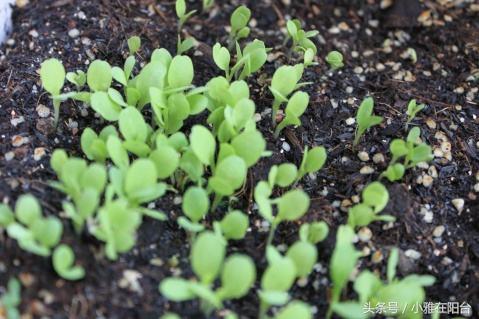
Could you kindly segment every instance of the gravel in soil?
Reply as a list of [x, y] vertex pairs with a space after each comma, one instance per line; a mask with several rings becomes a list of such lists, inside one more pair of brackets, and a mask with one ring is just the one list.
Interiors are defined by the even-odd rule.
[[[262, 258], [266, 236], [265, 226], [253, 207], [251, 191], [256, 182], [266, 176], [270, 165], [286, 161], [299, 164], [304, 146], [323, 145], [328, 149], [328, 163], [317, 175], [308, 177], [300, 186], [311, 195], [313, 205], [303, 221], [325, 220], [333, 232], [319, 247], [319, 262], [304, 287], [295, 286], [291, 295], [315, 305], [316, 318], [323, 318], [328, 304], [328, 264], [334, 244], [335, 229], [347, 219], [347, 208], [355, 201], [363, 186], [376, 179], [389, 160], [388, 145], [392, 139], [405, 136], [406, 105], [413, 97], [427, 106], [413, 123], [422, 129], [424, 140], [433, 146], [435, 158], [431, 163], [408, 171], [401, 183], [387, 184], [392, 199], [383, 213], [397, 216], [397, 222], [390, 224], [375, 223], [359, 231], [358, 247], [367, 255], [359, 265], [384, 273], [388, 251], [393, 245], [400, 248], [399, 274], [403, 275], [414, 272], [434, 275], [438, 282], [428, 290], [428, 300], [444, 302], [455, 300], [472, 304], [474, 313], [479, 313], [479, 121], [479, 8], [471, 1], [387, 1], [372, 0], [364, 1], [266, 1], [243, 1], [253, 10], [252, 35], [263, 40], [273, 49], [268, 64], [249, 81], [261, 119], [259, 126], [275, 156], [262, 160], [252, 171], [238, 206], [251, 214], [251, 230], [244, 241], [234, 243], [228, 250], [247, 253], [259, 262], [260, 273], [266, 265]], [[100, 128], [104, 123], [88, 109], [71, 102], [62, 105], [59, 129], [53, 130], [51, 104], [41, 88], [38, 72], [40, 62], [52, 56], [61, 59], [68, 70], [85, 69], [95, 57], [119, 65], [125, 57], [126, 38], [139, 34], [144, 42], [140, 57], [145, 61], [154, 48], [164, 47], [173, 52], [176, 45], [176, 22], [173, 1], [134, 0], [129, 1], [32, 0], [14, 12], [14, 34], [0, 49], [0, 200], [12, 204], [21, 193], [30, 192], [40, 198], [46, 214], [60, 215], [63, 196], [46, 185], [55, 176], [47, 163], [54, 148], [64, 148], [71, 154], [80, 156], [79, 137], [84, 127]], [[186, 236], [174, 223], [181, 209], [168, 196], [157, 203], [171, 217], [167, 223], [149, 221], [141, 226], [136, 247], [115, 262], [108, 262], [101, 253], [101, 245], [88, 235], [76, 236], [66, 219], [64, 242], [73, 246], [79, 262], [88, 271], [85, 279], [76, 283], [65, 282], [55, 275], [49, 260], [26, 253], [4, 234], [0, 233], [0, 287], [12, 276], [20, 277], [23, 287], [21, 311], [29, 317], [74, 318], [154, 318], [170, 310], [186, 318], [203, 318], [196, 302], [182, 304], [170, 303], [158, 293], [158, 282], [173, 274], [191, 277]], [[314, 83], [306, 88], [312, 98], [301, 128], [285, 130], [282, 138], [275, 140], [269, 126], [268, 110], [273, 100], [267, 89], [267, 80], [278, 66], [288, 62], [282, 43], [285, 21], [289, 16], [304, 20], [307, 29], [320, 30], [317, 40], [320, 58], [335, 48], [345, 55], [345, 68], [331, 73], [323, 61], [306, 72], [306, 80]], [[240, 1], [218, 1], [212, 11], [193, 17], [185, 27], [185, 33], [193, 36], [201, 43], [191, 55], [195, 63], [196, 83], [201, 84], [219, 73], [211, 60], [211, 46], [218, 40], [225, 41], [230, 13]], [[354, 151], [351, 146], [355, 128], [354, 115], [361, 100], [368, 95], [374, 96], [376, 104], [375, 112], [385, 118], [384, 124], [369, 131]], [[252, 292], [245, 298], [225, 305], [246, 318], [255, 318], [258, 306], [257, 296]], [[291, 244], [297, 237], [298, 225], [290, 223], [278, 228], [275, 244]], [[350, 289], [344, 297], [355, 298]], [[208, 222], [221, 216], [212, 216]]]

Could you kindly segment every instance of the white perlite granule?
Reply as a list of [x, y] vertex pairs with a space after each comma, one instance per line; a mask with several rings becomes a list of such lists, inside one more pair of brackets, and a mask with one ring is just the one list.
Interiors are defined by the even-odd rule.
[[0, 0], [0, 44], [4, 42], [6, 39], [8, 35], [11, 30], [12, 24], [11, 22], [12, 6], [14, 4], [15, 0]]

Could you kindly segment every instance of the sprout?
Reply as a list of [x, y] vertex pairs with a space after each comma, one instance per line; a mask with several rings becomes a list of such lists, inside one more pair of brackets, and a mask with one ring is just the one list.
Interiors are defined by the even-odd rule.
[[243, 5], [235, 9], [235, 10], [232, 14], [230, 19], [231, 29], [229, 37], [229, 41], [228, 41], [230, 51], [234, 47], [235, 43], [241, 39], [249, 36], [250, 30], [247, 26], [249, 21], [251, 17], [251, 13], [250, 9]]
[[10, 278], [7, 285], [5, 293], [0, 297], [0, 305], [2, 306], [0, 309], [4, 310], [7, 319], [20, 319], [20, 313], [18, 309], [20, 305], [21, 301], [21, 285], [19, 281], [15, 278]]
[[408, 128], [409, 124], [413, 121], [416, 116], [418, 112], [422, 111], [425, 107], [425, 105], [423, 104], [417, 104], [415, 99], [412, 99], [408, 104], [406, 115], [407, 113], [408, 117], [406, 124], [406, 129]]
[[81, 279], [85, 276], [85, 272], [83, 268], [79, 266], [74, 266], [75, 257], [73, 251], [70, 246], [62, 244], [57, 247], [54, 252], [52, 257], [53, 265], [56, 272], [64, 279], [73, 281]]
[[364, 99], [359, 108], [356, 115], [357, 128], [356, 129], [355, 138], [353, 144], [355, 147], [359, 143], [360, 139], [365, 132], [372, 127], [377, 125], [382, 122], [383, 118], [379, 116], [372, 115], [374, 106], [374, 101], [371, 97], [367, 97], [369, 98]]
[[330, 66], [333, 70], [335, 70], [340, 68], [344, 66], [343, 60], [343, 56], [340, 52], [336, 51], [330, 51], [326, 57], [326, 61]]
[[292, 39], [292, 46], [291, 50], [297, 52], [306, 52], [309, 48], [316, 56], [317, 50], [316, 45], [309, 39], [318, 35], [320, 33], [316, 30], [312, 31], [304, 31], [301, 26], [301, 22], [297, 19], [287, 21], [287, 28], [288, 36], [285, 41]]
[[64, 85], [66, 74], [63, 65], [59, 60], [55, 59], [48, 59], [42, 63], [40, 71], [40, 75], [42, 84], [44, 88], [51, 96], [53, 102], [54, 110], [54, 115], [55, 127], [58, 123], [61, 100], [57, 97], [59, 96]]

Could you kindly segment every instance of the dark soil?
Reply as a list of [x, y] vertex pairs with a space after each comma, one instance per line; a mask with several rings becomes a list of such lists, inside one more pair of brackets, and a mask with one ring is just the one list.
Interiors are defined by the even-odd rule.
[[[316, 306], [316, 318], [324, 318], [329, 298], [328, 266], [337, 227], [346, 221], [348, 206], [365, 184], [376, 179], [389, 160], [388, 145], [392, 139], [405, 136], [406, 104], [412, 98], [428, 105], [413, 123], [421, 127], [423, 139], [438, 150], [431, 166], [409, 170], [401, 183], [387, 184], [392, 199], [384, 213], [398, 216], [394, 224], [375, 223], [370, 226], [372, 239], [357, 244], [368, 256], [361, 259], [361, 266], [383, 273], [390, 248], [397, 245], [401, 250], [399, 275], [412, 273], [431, 274], [437, 278], [436, 284], [427, 290], [427, 301], [464, 301], [472, 305], [475, 319], [479, 310], [479, 184], [479, 107], [479, 12], [474, 11], [470, 1], [456, 1], [455, 7], [443, 1], [401, 1], [386, 10], [380, 8], [380, 1], [313, 0], [295, 1], [251, 1], [219, 1], [213, 12], [197, 15], [186, 24], [186, 32], [201, 42], [193, 54], [196, 72], [195, 82], [200, 85], [219, 73], [210, 56], [211, 46], [220, 39], [224, 44], [230, 14], [238, 2], [245, 3], [252, 9], [254, 20], [253, 35], [266, 42], [276, 60], [267, 64], [258, 75], [249, 80], [258, 112], [263, 112], [273, 102], [266, 81], [280, 64], [287, 63], [281, 28], [289, 16], [304, 20], [307, 28], [321, 31], [317, 41], [320, 58], [334, 49], [344, 52], [346, 66], [338, 72], [330, 72], [323, 61], [307, 71], [306, 80], [314, 83], [306, 88], [312, 100], [300, 128], [285, 130], [283, 139], [273, 139], [268, 115], [264, 114], [259, 126], [275, 155], [262, 160], [253, 170], [237, 206], [251, 213], [251, 230], [245, 240], [231, 244], [230, 251], [245, 252], [256, 259], [260, 274], [266, 265], [263, 257], [266, 234], [261, 228], [261, 218], [253, 208], [252, 189], [258, 180], [265, 178], [271, 164], [289, 161], [299, 164], [304, 146], [323, 145], [328, 148], [328, 163], [314, 178], [307, 177], [301, 185], [312, 197], [312, 206], [304, 221], [323, 220], [330, 225], [331, 233], [327, 240], [319, 245], [319, 265], [304, 287], [295, 286], [291, 295]], [[37, 71], [41, 62], [51, 56], [61, 59], [68, 70], [86, 69], [88, 60], [99, 58], [119, 65], [125, 57], [126, 38], [139, 34], [144, 42], [140, 56], [146, 60], [153, 48], [164, 47], [173, 52], [176, 46], [174, 1], [128, 0], [31, 0], [26, 6], [15, 10], [13, 39], [0, 48], [0, 200], [12, 204], [21, 193], [30, 192], [40, 199], [45, 213], [60, 215], [63, 196], [46, 185], [55, 176], [47, 163], [54, 148], [63, 148], [73, 155], [81, 156], [79, 137], [84, 127], [102, 128], [103, 123], [88, 110], [82, 114], [82, 106], [70, 102], [63, 105], [58, 131], [52, 130], [51, 117], [41, 119], [36, 109], [41, 104], [52, 107], [41, 87]], [[65, 282], [57, 277], [49, 260], [26, 253], [4, 234], [0, 232], [0, 286], [4, 287], [10, 277], [19, 277], [23, 284], [21, 311], [28, 317], [61, 318], [157, 318], [167, 311], [177, 312], [184, 318], [203, 318], [195, 302], [181, 304], [168, 302], [158, 293], [158, 284], [165, 277], [182, 272], [184, 277], [192, 276], [188, 261], [187, 236], [174, 222], [181, 211], [170, 195], [157, 204], [169, 214], [170, 221], [162, 223], [149, 220], [142, 225], [135, 248], [115, 262], [107, 261], [101, 251], [102, 245], [87, 234], [77, 236], [66, 218], [64, 241], [73, 246], [79, 263], [87, 269], [87, 278], [78, 282]], [[360, 100], [371, 94], [376, 102], [375, 112], [387, 119], [382, 125], [369, 131], [355, 151], [351, 146], [355, 128], [345, 121], [354, 116]], [[247, 297], [225, 305], [245, 318], [255, 318], [259, 305], [253, 290]], [[297, 239], [298, 224], [282, 225], [275, 238], [275, 244], [289, 244]], [[413, 47], [417, 53], [416, 64], [401, 54]], [[464, 210], [458, 211], [451, 202], [458, 197], [465, 200]], [[15, 147], [11, 144], [14, 136], [28, 138], [25, 144]], [[365, 164], [358, 159], [357, 151], [366, 151], [371, 159]], [[138, 273], [139, 288], [124, 281]], [[387, 162], [372, 162], [373, 154], [382, 153]], [[45, 147], [46, 155], [35, 161], [34, 153]], [[432, 186], [423, 186], [425, 174], [433, 177]], [[75, 28], [81, 32], [78, 38], [69, 37], [68, 31]], [[366, 164], [375, 171], [371, 174], [359, 173]], [[438, 236], [433, 235], [437, 226], [444, 226], [446, 231]], [[344, 296], [355, 298], [351, 289]]]

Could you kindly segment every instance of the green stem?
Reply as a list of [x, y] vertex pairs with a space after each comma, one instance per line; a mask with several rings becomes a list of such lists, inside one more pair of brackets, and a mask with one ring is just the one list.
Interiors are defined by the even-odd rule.
[[281, 103], [276, 100], [275, 100], [272, 107], [272, 124], [274, 128], [276, 125], [276, 117]]
[[270, 230], [267, 241], [267, 246], [265, 247], [269, 247], [272, 244], [275, 232], [277, 227], [277, 224], [274, 220], [273, 223], [271, 225]]
[[216, 193], [211, 207], [211, 211], [215, 211], [220, 203], [222, 199], [222, 196]]
[[267, 319], [267, 315], [266, 315], [269, 308], [269, 305], [262, 301], [261, 300], [260, 305], [258, 317], [260, 319]]
[[55, 101], [54, 99], [53, 103], [54, 109], [54, 127], [57, 127], [59, 119], [60, 107], [60, 101]]

